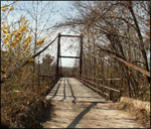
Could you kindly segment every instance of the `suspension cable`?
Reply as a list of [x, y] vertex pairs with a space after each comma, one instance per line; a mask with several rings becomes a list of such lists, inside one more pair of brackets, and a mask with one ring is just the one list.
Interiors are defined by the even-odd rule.
[[[35, 58], [36, 57], [46, 50], [49, 46], [53, 44], [54, 42], [58, 37], [57, 35], [54, 40], [50, 41], [52, 42], [50, 43], [40, 51], [35, 54], [32, 56], [31, 57], [31, 58]], [[21, 66], [22, 67], [28, 63], [29, 63], [29, 58], [28, 60], [24, 62]]]

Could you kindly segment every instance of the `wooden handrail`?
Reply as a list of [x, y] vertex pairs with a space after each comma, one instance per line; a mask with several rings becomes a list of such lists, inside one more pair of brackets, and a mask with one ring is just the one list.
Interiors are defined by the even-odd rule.
[[106, 80], [118, 80], [118, 81], [123, 79], [119, 78], [107, 78], [103, 79], [97, 78], [92, 78], [84, 76], [80, 76], [83, 78], [89, 79], [92, 80], [101, 80], [99, 81]]
[[[100, 87], [104, 88], [108, 90], [112, 90], [113, 91], [121, 93], [120, 92], [120, 91], [116, 89], [108, 87], [108, 86], [103, 85], [99, 85], [99, 88]], [[98, 84], [95, 83], [91, 81], [89, 81], [85, 79], [80, 78], [82, 79], [80, 80], [84, 80], [86, 82], [91, 84], [92, 85], [98, 86]]]
[[93, 90], [105, 95], [105, 96], [109, 97], [109, 94], [107, 93], [102, 93], [101, 90], [98, 89], [98, 88], [90, 86], [90, 84], [87, 84], [87, 86]]
[[62, 34], [59, 36], [64, 37], [78, 37], [79, 39], [80, 35], [66, 35]]

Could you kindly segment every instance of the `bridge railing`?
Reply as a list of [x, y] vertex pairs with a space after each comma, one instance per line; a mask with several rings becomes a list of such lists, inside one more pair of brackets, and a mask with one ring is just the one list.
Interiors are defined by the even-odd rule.
[[47, 83], [48, 86], [49, 84], [49, 88], [45, 94], [46, 96], [49, 92], [50, 94], [50, 92], [53, 88], [59, 79], [59, 77], [54, 75], [55, 76], [47, 75], [40, 75], [39, 81], [42, 80], [42, 81], [46, 81]]
[[56, 75], [56, 70], [57, 64], [56, 66], [57, 58], [56, 56], [57, 54], [58, 49], [57, 51], [58, 34], [52, 41], [40, 50], [34, 55], [31, 57], [35, 58], [37, 66], [36, 67], [36, 71], [35, 73], [37, 77], [35, 80], [35, 84], [33, 84], [39, 87], [46, 86], [48, 86], [49, 87], [47, 91], [47, 93], [45, 93], [45, 95], [48, 94], [55, 85], [59, 79], [59, 76]]
[[[114, 101], [116, 101], [120, 99], [121, 95], [121, 91], [120, 89], [116, 89], [106, 85], [100, 83], [99, 81], [101, 81], [105, 79], [99, 79], [93, 78], [82, 76], [80, 77], [79, 75], [77, 78], [88, 87], [95, 91], [96, 92], [97, 92], [107, 99]], [[110, 78], [104, 80], [113, 80], [115, 81], [119, 80], [118, 81], [122, 79], [119, 78]]]

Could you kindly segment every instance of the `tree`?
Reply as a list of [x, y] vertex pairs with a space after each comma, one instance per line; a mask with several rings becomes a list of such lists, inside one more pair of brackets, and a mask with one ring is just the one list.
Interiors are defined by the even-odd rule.
[[[35, 54], [41, 47], [44, 42], [46, 37], [47, 37], [48, 40], [46, 41], [50, 40], [50, 34], [52, 23], [50, 22], [55, 11], [53, 2], [52, 1], [50, 2], [44, 1], [46, 2], [38, 1], [34, 1], [30, 2], [23, 2], [24, 7], [23, 5], [19, 6], [17, 10], [19, 10], [23, 12], [29, 19], [30, 20], [31, 20], [33, 24], [30, 26], [30, 30], [33, 36], [34, 41], [33, 50], [33, 54]], [[33, 62], [33, 73], [35, 73], [35, 59]], [[33, 86], [35, 81], [33, 76]], [[32, 8], [29, 8], [30, 7]]]
[[31, 53], [31, 41], [32, 37], [29, 31], [28, 25], [28, 21], [22, 17], [19, 20], [18, 18], [18, 22], [14, 23], [10, 22], [8, 18], [7, 20], [9, 14], [13, 13], [14, 7], [14, 2], [9, 5], [10, 6], [6, 5], [1, 8], [2, 14], [2, 16], [7, 16], [5, 17], [1, 17], [3, 18], [1, 24], [1, 38], [2, 40], [1, 45], [2, 59], [1, 57], [2, 63], [2, 69], [5, 69], [5, 71], [4, 71], [6, 75], [5, 77], [10, 73], [20, 64], [30, 57]]
[[51, 75], [53, 70], [52, 69], [52, 65], [51, 65], [53, 61], [53, 57], [51, 55], [47, 54], [43, 57], [42, 62], [40, 65], [41, 74], [44, 75], [49, 75], [47, 76]]

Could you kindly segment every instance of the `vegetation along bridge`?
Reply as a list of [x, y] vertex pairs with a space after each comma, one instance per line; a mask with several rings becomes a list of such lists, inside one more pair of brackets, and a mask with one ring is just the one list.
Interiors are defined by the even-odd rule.
[[[38, 60], [37, 70], [38, 80], [34, 79], [33, 82], [33, 87], [37, 83], [40, 88], [42, 84], [40, 80], [44, 80], [45, 79], [50, 80], [51, 77], [52, 82], [48, 82], [49, 86], [49, 92], [46, 93], [44, 99], [51, 102], [53, 109], [48, 115], [48, 120], [41, 122], [42, 127], [49, 128], [94, 128], [126, 128], [124, 127], [133, 128], [137, 128], [144, 127], [136, 121], [136, 117], [127, 112], [120, 110], [117, 105], [120, 103], [113, 103], [121, 101], [128, 103], [132, 101], [127, 102], [127, 98], [123, 98], [123, 91], [122, 87], [115, 88], [112, 84], [116, 84], [117, 80], [123, 86], [124, 79], [119, 77], [117, 78], [114, 77], [98, 79], [94, 76], [95, 77], [90, 76], [89, 73], [84, 73], [85, 67], [83, 51], [83, 35], [62, 35], [59, 33], [57, 37], [50, 43], [41, 50], [31, 57], [34, 58], [39, 57], [46, 50], [52, 45], [56, 42], [57, 45], [56, 60], [52, 71], [53, 75], [47, 75], [48, 67], [45, 72], [40, 71], [41, 66]], [[79, 56], [65, 56], [61, 55], [61, 37], [72, 38], [78, 38], [80, 43], [79, 52]], [[68, 68], [66, 69], [61, 67], [61, 59], [63, 58], [76, 59], [79, 65], [73, 68]], [[125, 61], [117, 55], [108, 51], [105, 52], [112, 54], [112, 56], [122, 63], [148, 76], [148, 73], [143, 71], [144, 70], [130, 63]], [[6, 77], [2, 80], [2, 84], [3, 83], [15, 73], [23, 67], [31, 62], [31, 58], [24, 62]], [[142, 106], [142, 110], [149, 110], [147, 108]], [[141, 101], [139, 105], [143, 105]], [[107, 82], [110, 81], [110, 83]]]

